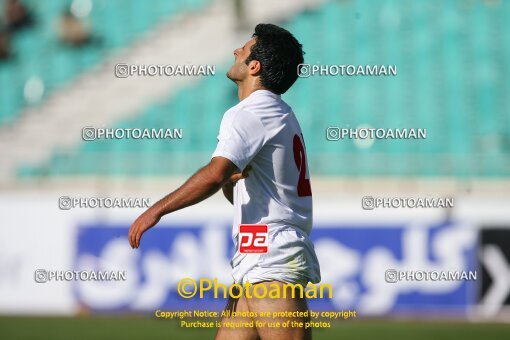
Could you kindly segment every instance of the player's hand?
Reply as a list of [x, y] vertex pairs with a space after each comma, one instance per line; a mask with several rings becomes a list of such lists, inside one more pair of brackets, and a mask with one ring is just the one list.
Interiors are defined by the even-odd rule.
[[160, 217], [150, 212], [150, 209], [149, 209], [137, 218], [130, 228], [128, 235], [128, 239], [130, 244], [133, 249], [139, 248], [140, 244], [140, 240], [144, 232], [152, 227], [160, 221]]
[[230, 178], [230, 182], [234, 185], [237, 184], [235, 183], [241, 179], [247, 178], [249, 176], [249, 172], [252, 168], [249, 164], [241, 173], [237, 173], [233, 174]]

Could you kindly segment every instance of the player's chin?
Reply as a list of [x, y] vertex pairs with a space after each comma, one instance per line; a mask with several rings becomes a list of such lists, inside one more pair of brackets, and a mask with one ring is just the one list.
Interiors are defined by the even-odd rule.
[[234, 68], [231, 68], [226, 74], [227, 78], [228, 78], [234, 82], [236, 82], [236, 83], [241, 80], [239, 76], [235, 71]]
[[229, 70], [226, 74], [227, 78], [228, 78], [233, 81], [235, 81], [235, 79], [234, 79], [232, 70]]

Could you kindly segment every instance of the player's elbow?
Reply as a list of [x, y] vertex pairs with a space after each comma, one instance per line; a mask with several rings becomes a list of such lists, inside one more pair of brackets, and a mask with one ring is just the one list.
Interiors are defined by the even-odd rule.
[[208, 173], [207, 175], [208, 181], [212, 186], [220, 188], [229, 180], [230, 176], [227, 172], [223, 171], [217, 167], [209, 165], [208, 169]]
[[216, 186], [221, 187], [230, 180], [230, 178], [235, 171], [236, 167], [232, 162], [225, 158], [221, 157], [215, 157], [210, 162], [207, 167], [208, 173], [208, 177], [212, 184]]
[[209, 180], [212, 185], [216, 187], [220, 188], [228, 181], [228, 177], [226, 177], [221, 173], [215, 172], [211, 172], [209, 176]]

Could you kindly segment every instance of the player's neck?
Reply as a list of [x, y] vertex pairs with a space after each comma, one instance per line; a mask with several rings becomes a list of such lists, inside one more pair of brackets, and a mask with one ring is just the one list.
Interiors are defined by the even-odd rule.
[[249, 96], [254, 92], [258, 90], [267, 90], [266, 88], [260, 85], [256, 84], [238, 83], [238, 96], [240, 101], [244, 100], [246, 98]]

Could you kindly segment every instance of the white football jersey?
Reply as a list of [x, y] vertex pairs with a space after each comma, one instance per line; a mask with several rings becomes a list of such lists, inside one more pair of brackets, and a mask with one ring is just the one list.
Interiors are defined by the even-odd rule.
[[249, 164], [252, 168], [248, 177], [237, 182], [234, 188], [234, 204], [235, 210], [233, 238], [235, 242], [239, 224], [268, 224], [270, 234], [278, 230], [295, 228], [309, 236], [312, 226], [312, 197], [305, 146], [300, 126], [292, 110], [278, 95], [266, 90], [257, 90], [225, 113], [221, 123], [217, 147], [212, 157], [222, 156], [233, 162], [241, 171]]

